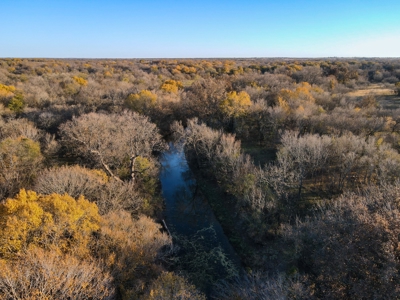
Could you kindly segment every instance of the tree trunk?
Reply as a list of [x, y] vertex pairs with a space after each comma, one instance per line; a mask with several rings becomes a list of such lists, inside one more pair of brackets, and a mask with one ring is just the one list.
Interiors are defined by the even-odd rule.
[[303, 177], [300, 177], [298, 192], [298, 198], [301, 199], [302, 188], [303, 182]]
[[303, 184], [303, 180], [305, 176], [305, 171], [303, 167], [301, 167], [300, 170], [299, 186], [298, 191], [298, 196], [300, 200], [301, 198], [301, 196]]
[[101, 163], [103, 167], [106, 171], [107, 172], [108, 172], [111, 177], [120, 182], [122, 182], [122, 180], [120, 178], [113, 174], [113, 173], [107, 164], [103, 161], [103, 157], [102, 156], [98, 151], [94, 150], [91, 150], [89, 151], [99, 156], [100, 160]]
[[122, 181], [119, 177], [114, 174], [113, 173], [110, 169], [107, 164], [105, 164], [102, 160], [101, 162], [103, 166], [110, 175], [111, 177], [120, 182], [122, 182]]
[[136, 182], [135, 181], [135, 162], [137, 157], [136, 155], [132, 155], [130, 159], [130, 165], [131, 163], [130, 167], [131, 173], [130, 175], [132, 183]]

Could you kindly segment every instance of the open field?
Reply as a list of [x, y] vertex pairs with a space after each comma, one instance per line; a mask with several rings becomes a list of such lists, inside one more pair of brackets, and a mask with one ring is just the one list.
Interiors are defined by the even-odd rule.
[[385, 109], [396, 109], [400, 108], [400, 96], [396, 94], [395, 88], [388, 88], [384, 86], [376, 84], [373, 84], [368, 87], [364, 89], [355, 90], [347, 93], [348, 96], [353, 97], [361, 98], [367, 96], [374, 96], [377, 100], [380, 106]]
[[361, 89], [349, 92], [347, 95], [351, 97], [362, 97], [370, 95], [373, 96], [388, 96], [395, 95], [395, 90], [390, 88], [385, 87], [381, 85], [376, 84], [372, 84], [365, 89]]

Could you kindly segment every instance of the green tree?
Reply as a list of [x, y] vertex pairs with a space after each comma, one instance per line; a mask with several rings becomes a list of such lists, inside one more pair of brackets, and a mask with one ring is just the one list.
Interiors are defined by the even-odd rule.
[[20, 93], [18, 93], [10, 100], [7, 106], [10, 110], [16, 113], [20, 113], [24, 110], [23, 109], [25, 106], [24, 98], [22, 94]]

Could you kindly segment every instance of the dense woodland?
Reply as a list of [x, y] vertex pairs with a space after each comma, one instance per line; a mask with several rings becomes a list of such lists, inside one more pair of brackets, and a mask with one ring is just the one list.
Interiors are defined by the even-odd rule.
[[[328, 59], [142, 60], [0, 59], [0, 299], [352, 299], [400, 299], [400, 59]], [[159, 180], [160, 156], [171, 140], [183, 146], [191, 169], [242, 262], [244, 271], [226, 280], [213, 282], [207, 292], [179, 267], [179, 248], [162, 223], [164, 205]]]

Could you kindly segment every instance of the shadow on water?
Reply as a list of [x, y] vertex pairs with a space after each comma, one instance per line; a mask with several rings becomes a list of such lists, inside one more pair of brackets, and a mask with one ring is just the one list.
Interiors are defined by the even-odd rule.
[[212, 284], [219, 280], [228, 279], [237, 275], [241, 269], [240, 259], [230, 244], [206, 199], [201, 193], [189, 168], [183, 150], [179, 147], [175, 147], [171, 142], [169, 150], [163, 153], [161, 160], [162, 167], [160, 177], [165, 204], [165, 220], [174, 239], [174, 243], [180, 247], [178, 268], [192, 280], [196, 285], [207, 293], [211, 292]]

